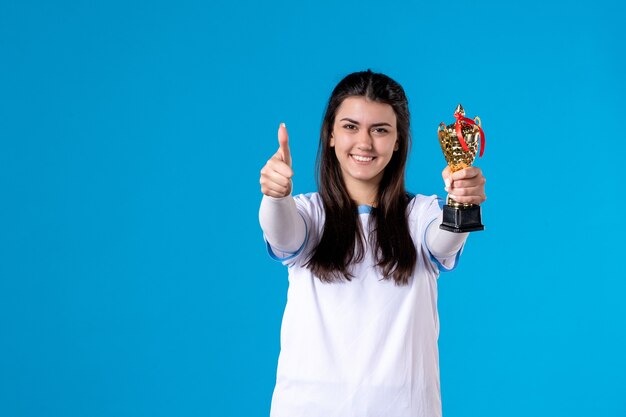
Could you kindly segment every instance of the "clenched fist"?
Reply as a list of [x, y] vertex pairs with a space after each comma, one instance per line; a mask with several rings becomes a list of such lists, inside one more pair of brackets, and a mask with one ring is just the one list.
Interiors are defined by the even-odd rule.
[[445, 190], [449, 193], [449, 197], [459, 203], [466, 203], [479, 205], [486, 200], [485, 187], [486, 180], [479, 168], [472, 166], [452, 173], [448, 166], [442, 171], [442, 176], [446, 185]]

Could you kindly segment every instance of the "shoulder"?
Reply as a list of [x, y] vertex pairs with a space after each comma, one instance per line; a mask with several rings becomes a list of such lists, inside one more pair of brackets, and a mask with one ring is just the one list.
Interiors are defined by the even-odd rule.
[[324, 208], [322, 199], [318, 192], [311, 192], [313, 193], [299, 194], [294, 197], [295, 203], [298, 210], [305, 218], [317, 223], [324, 220]]
[[294, 195], [294, 200], [299, 201], [304, 204], [317, 204], [321, 205], [322, 201], [320, 196], [318, 192], [309, 192], [311, 193], [306, 193]]
[[428, 196], [420, 194], [411, 195], [413, 194], [409, 195], [410, 200], [407, 206], [407, 212], [409, 216], [416, 214], [416, 215], [430, 211], [438, 211], [442, 209], [444, 202], [442, 198], [436, 195], [432, 195]]
[[300, 194], [294, 196], [297, 207], [308, 211], [313, 210], [323, 209], [323, 202], [321, 196], [316, 192], [310, 192], [312, 193]]
[[416, 194], [409, 202], [407, 209], [407, 217], [410, 228], [412, 232], [416, 233], [421, 237], [429, 224], [439, 216], [442, 210], [443, 204], [443, 200], [436, 195], [432, 195], [428, 196], [420, 194]]

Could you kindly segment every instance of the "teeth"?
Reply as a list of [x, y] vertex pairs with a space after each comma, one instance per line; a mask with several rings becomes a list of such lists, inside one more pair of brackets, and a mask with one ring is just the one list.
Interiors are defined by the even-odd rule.
[[356, 155], [352, 155], [352, 157], [358, 161], [363, 162], [368, 162], [374, 159], [373, 157], [364, 157]]

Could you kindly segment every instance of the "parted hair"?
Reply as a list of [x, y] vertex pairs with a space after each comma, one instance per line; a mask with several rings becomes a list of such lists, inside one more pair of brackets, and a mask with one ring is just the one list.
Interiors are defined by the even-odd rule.
[[344, 100], [349, 97], [363, 97], [376, 102], [388, 104], [393, 108], [396, 117], [398, 148], [385, 168], [378, 190], [377, 200], [370, 216], [370, 242], [376, 264], [385, 279], [393, 279], [397, 285], [407, 285], [414, 270], [417, 257], [415, 246], [409, 232], [407, 209], [410, 199], [405, 189], [405, 171], [407, 157], [411, 146], [410, 117], [407, 98], [402, 86], [386, 75], [369, 70], [349, 74], [338, 83], [330, 96], [322, 123], [316, 165], [318, 190], [323, 203], [325, 218], [322, 236], [306, 265], [322, 282], [335, 282], [354, 278], [349, 266], [363, 260], [367, 249], [363, 230], [360, 225], [357, 203], [350, 198], [344, 182], [340, 165], [330, 141], [337, 111]]

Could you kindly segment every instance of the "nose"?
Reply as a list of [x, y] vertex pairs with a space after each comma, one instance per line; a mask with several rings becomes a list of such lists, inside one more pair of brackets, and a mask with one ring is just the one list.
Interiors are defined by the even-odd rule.
[[373, 144], [372, 137], [369, 130], [364, 129], [359, 132], [357, 140], [358, 140], [357, 145], [357, 149], [361, 150], [368, 151], [373, 149], [372, 142]]

